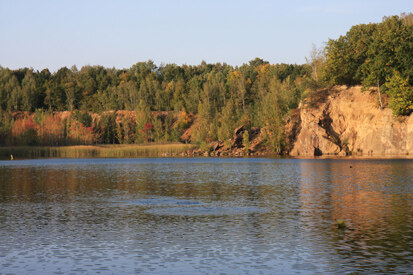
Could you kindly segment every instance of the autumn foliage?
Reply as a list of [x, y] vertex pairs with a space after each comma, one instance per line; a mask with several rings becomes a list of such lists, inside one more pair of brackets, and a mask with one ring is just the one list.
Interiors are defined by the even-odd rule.
[[184, 112], [176, 113], [163, 113], [151, 112], [143, 117], [137, 116], [143, 122], [138, 124], [136, 113], [131, 111], [108, 112], [100, 114], [88, 113], [79, 114], [75, 112], [53, 112], [38, 110], [34, 113], [22, 112], [16, 112], [11, 115], [5, 113], [1, 113], [2, 121], [0, 129], [0, 145], [42, 145], [51, 146], [74, 145], [107, 144], [123, 144], [157, 142], [162, 142], [179, 141], [179, 137], [181, 132], [192, 124], [192, 119]]
[[11, 118], [10, 129], [10, 133], [6, 142], [2, 142], [13, 145], [55, 145], [88, 144], [92, 144], [96, 142], [93, 127], [86, 127], [81, 123], [71, 118], [70, 113], [69, 115], [64, 112], [57, 113], [38, 111], [34, 113], [15, 113]]

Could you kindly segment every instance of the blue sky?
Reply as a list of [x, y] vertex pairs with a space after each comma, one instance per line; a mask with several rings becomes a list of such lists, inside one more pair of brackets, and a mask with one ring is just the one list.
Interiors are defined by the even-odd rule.
[[119, 0], [115, 1], [99, 0], [92, 1], [62, 0], [36, 1], [0, 0], [0, 66], [14, 68], [30, 67], [39, 70], [47, 67], [54, 71], [63, 66], [103, 65], [107, 67], [126, 68], [140, 61], [151, 59], [157, 63], [198, 64], [203, 60], [209, 63], [224, 62], [233, 65], [241, 65], [256, 57], [260, 57], [272, 63], [304, 63], [313, 45], [321, 46], [330, 38], [336, 38], [346, 33], [352, 25], [373, 22], [380, 22], [383, 16], [398, 15], [402, 12], [413, 12], [413, 0], [349, 0], [345, 1], [299, 0], [270, 1], [196, 0], [155, 0], [137, 1]]

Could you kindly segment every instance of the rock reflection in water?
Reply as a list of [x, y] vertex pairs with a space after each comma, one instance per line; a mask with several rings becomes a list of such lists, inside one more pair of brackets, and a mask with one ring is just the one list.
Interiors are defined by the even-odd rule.
[[[376, 273], [409, 272], [409, 268], [406, 264], [413, 260], [413, 235], [407, 232], [413, 232], [413, 195], [412, 191], [413, 173], [411, 161], [401, 160], [352, 160], [342, 161], [320, 160], [316, 166], [310, 161], [302, 161], [301, 168], [303, 176], [300, 187], [300, 195], [302, 204], [301, 213], [301, 219], [310, 236], [308, 239], [314, 239], [321, 232], [331, 231], [331, 234], [322, 234], [319, 242], [329, 242], [332, 248], [342, 261], [341, 270], [350, 272], [355, 269], [362, 270], [369, 270]], [[332, 223], [342, 218], [346, 223], [347, 230], [340, 231]]]

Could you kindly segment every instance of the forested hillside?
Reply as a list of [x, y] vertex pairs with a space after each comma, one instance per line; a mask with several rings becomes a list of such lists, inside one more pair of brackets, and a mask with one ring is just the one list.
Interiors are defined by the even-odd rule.
[[[236, 126], [241, 123], [249, 127], [256, 126], [260, 127], [271, 126], [273, 134], [282, 124], [282, 119], [290, 109], [296, 108], [305, 88], [305, 81], [311, 70], [308, 65], [291, 65], [283, 64], [271, 65], [258, 58], [240, 67], [234, 67], [224, 64], [209, 64], [203, 63], [197, 66], [179, 66], [172, 64], [157, 66], [150, 61], [136, 64], [128, 69], [121, 70], [104, 68], [100, 66], [86, 66], [79, 70], [75, 68], [62, 68], [52, 75], [48, 70], [38, 72], [28, 69], [14, 70], [0, 69], [1, 97], [0, 106], [3, 111], [2, 142], [21, 143], [22, 139], [10, 139], [9, 128], [13, 127], [12, 136], [18, 136], [28, 128], [39, 129], [53, 119], [56, 128], [61, 125], [62, 136], [64, 140], [76, 126], [84, 126], [96, 137], [88, 139], [88, 143], [93, 142], [117, 143], [122, 142], [132, 143], [150, 141], [179, 141], [180, 135], [192, 122], [189, 116], [196, 115], [198, 127], [193, 134], [193, 142], [204, 142], [229, 139]], [[133, 116], [125, 116], [120, 119], [120, 125], [115, 123], [117, 113], [113, 112], [121, 110], [135, 111]], [[141, 137], [142, 132], [150, 131], [157, 134], [150, 137]], [[120, 131], [127, 132], [125, 139], [115, 133]], [[70, 111], [71, 115], [63, 115], [55, 112]], [[21, 111], [28, 113], [35, 113], [31, 116], [22, 115]], [[41, 142], [31, 139], [25, 143], [34, 143]], [[20, 122], [22, 116], [27, 120]], [[77, 139], [70, 139], [69, 144]]]
[[304, 98], [314, 96], [318, 90], [339, 84], [352, 85], [361, 84], [365, 87], [380, 87], [380, 105], [382, 96], [386, 96], [395, 115], [409, 115], [413, 110], [413, 14], [404, 14], [400, 16], [385, 17], [381, 23], [354, 25], [347, 34], [329, 41], [324, 49], [313, 49], [306, 64], [272, 64], [259, 58], [241, 66], [232, 66], [224, 63], [210, 64], [203, 62], [198, 66], [169, 64], [156, 66], [152, 61], [140, 62], [127, 69], [105, 68], [101, 66], [85, 66], [80, 69], [64, 67], [53, 73], [46, 69], [39, 71], [27, 68], [16, 70], [0, 67], [0, 145], [18, 144], [62, 145], [71, 144], [114, 143], [132, 143], [181, 141], [181, 135], [191, 126], [191, 142], [201, 145], [214, 141], [226, 141], [232, 137], [235, 128], [243, 124], [247, 131], [252, 128], [260, 129], [265, 146], [270, 150], [280, 153], [284, 151], [288, 143], [285, 132], [285, 120]]

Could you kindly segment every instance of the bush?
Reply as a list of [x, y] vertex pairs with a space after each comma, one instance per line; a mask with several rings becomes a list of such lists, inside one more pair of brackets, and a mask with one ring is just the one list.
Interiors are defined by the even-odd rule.
[[397, 71], [390, 77], [388, 77], [385, 86], [388, 92], [387, 92], [390, 96], [390, 101], [389, 105], [392, 110], [394, 115], [410, 115], [413, 111], [413, 89], [408, 84], [409, 82], [407, 78], [402, 78]]

